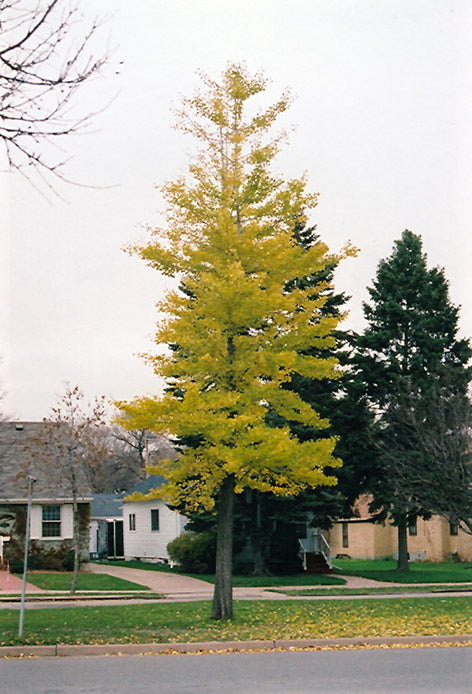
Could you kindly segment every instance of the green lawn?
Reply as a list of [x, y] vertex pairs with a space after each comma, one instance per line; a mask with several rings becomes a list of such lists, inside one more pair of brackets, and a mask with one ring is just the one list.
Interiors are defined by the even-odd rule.
[[396, 561], [391, 560], [334, 559], [336, 573], [345, 575], [358, 576], [381, 581], [404, 583], [431, 583], [472, 582], [472, 564], [451, 562], [437, 563], [418, 562], [410, 563], [410, 572], [397, 572], [396, 567]]
[[89, 563], [107, 566], [118, 566], [136, 569], [173, 573], [178, 573], [167, 564], [159, 563], [153, 563], [136, 560], [124, 561], [126, 560], [96, 560]]
[[401, 586], [365, 588], [348, 588], [344, 587], [324, 588], [279, 589], [275, 588], [268, 589], [268, 592], [281, 592], [286, 595], [291, 596], [320, 596], [333, 595], [337, 596], [378, 595], [394, 594], [419, 593], [425, 592], [425, 589], [429, 593], [440, 593], [453, 590], [455, 592], [463, 592], [470, 591], [470, 587], [466, 585], [453, 587], [449, 584], [435, 585], [429, 588], [419, 585], [410, 584]]
[[[83, 573], [79, 573], [77, 583], [77, 591], [133, 591], [137, 590], [143, 592], [148, 589], [144, 586], [122, 579], [104, 574]], [[31, 571], [28, 575], [28, 582], [39, 588], [46, 590], [59, 591], [66, 591], [70, 590], [72, 573], [68, 572], [61, 573], [57, 572], [48, 573]]]
[[[233, 587], [270, 587], [298, 585], [302, 586], [321, 585], [345, 585], [345, 580], [338, 576], [322, 574], [311, 574], [304, 573], [295, 575], [281, 576], [261, 576], [233, 575]], [[191, 574], [192, 577], [204, 580], [210, 583], [214, 583], [215, 575], [203, 575]]]
[[[316, 585], [344, 585], [346, 581], [338, 576], [319, 574], [313, 574], [301, 573], [299, 574], [284, 576], [259, 576], [237, 575], [233, 575], [233, 585], [236, 587], [259, 587], [274, 586], [297, 585], [307, 586]], [[137, 561], [123, 561], [119, 560], [110, 562], [103, 561], [93, 563], [99, 563], [103, 565], [116, 566], [123, 566], [153, 571], [164, 571], [181, 575], [181, 573], [171, 568], [167, 565], [149, 563]], [[192, 577], [214, 584], [214, 575], [204, 574], [184, 574]]]
[[[472, 564], [451, 562], [439, 563], [410, 563], [410, 571], [402, 573], [396, 571], [396, 560], [377, 560], [335, 559], [335, 575], [331, 575], [300, 573], [295, 575], [263, 577], [240, 575], [233, 576], [233, 586], [238, 587], [264, 587], [293, 586], [342, 585], [346, 582], [338, 575], [359, 576], [381, 581], [403, 583], [449, 583], [472, 582]], [[137, 561], [116, 561], [99, 563], [155, 571], [164, 571], [172, 573], [180, 573], [166, 565], [153, 564]], [[214, 583], [214, 576], [210, 575], [186, 574], [211, 583]]]
[[242, 640], [380, 636], [468, 634], [472, 632], [472, 599], [464, 597], [447, 598], [371, 599], [327, 601], [235, 601], [235, 619], [230, 622], [216, 622], [210, 619], [210, 602], [133, 605], [113, 607], [86, 607], [27, 610], [25, 616], [24, 639], [17, 639], [19, 610], [1, 610], [0, 645], [68, 643], [150, 643]]

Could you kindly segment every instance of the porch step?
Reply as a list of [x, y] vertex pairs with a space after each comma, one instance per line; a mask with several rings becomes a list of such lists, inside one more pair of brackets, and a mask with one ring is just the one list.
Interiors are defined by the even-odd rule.
[[307, 552], [305, 553], [306, 563], [306, 572], [309, 573], [318, 574], [331, 573], [332, 571], [326, 559], [322, 553]]

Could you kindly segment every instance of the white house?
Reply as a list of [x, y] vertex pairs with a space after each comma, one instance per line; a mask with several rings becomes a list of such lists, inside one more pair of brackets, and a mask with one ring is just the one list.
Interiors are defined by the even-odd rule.
[[[123, 534], [125, 559], [129, 560], [137, 558], [146, 561], [168, 561], [167, 544], [182, 533], [187, 522], [185, 517], [169, 508], [162, 499], [154, 499], [139, 501], [131, 501], [127, 495], [123, 500]], [[153, 489], [157, 488], [165, 482], [163, 477], [156, 475], [146, 478], [127, 493], [130, 495], [136, 492], [146, 495]]]
[[90, 555], [92, 559], [103, 558], [124, 558], [123, 531], [123, 499], [124, 493], [99, 493], [93, 495], [91, 508], [90, 529]]
[[[44, 426], [44, 422], [0, 422], [0, 534], [4, 539], [24, 531], [28, 491], [28, 474], [33, 477], [30, 531], [30, 538], [46, 549], [52, 548], [57, 549], [65, 541], [73, 541], [73, 497], [70, 482], [60, 471], [52, 451], [48, 466], [35, 462], [34, 452], [43, 448], [49, 452], [41, 438], [41, 434]], [[87, 519], [92, 498], [91, 492], [85, 480], [79, 475], [77, 494], [79, 513], [84, 519], [84, 528], [88, 525]], [[88, 558], [88, 547], [84, 546], [81, 553], [84, 558]]]

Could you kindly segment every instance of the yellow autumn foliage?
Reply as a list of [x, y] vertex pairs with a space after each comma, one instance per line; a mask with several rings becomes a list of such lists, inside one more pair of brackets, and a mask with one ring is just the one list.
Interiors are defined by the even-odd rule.
[[[301, 279], [314, 274], [354, 252], [349, 246], [336, 256], [321, 241], [304, 248], [294, 239], [293, 228], [316, 203], [318, 197], [305, 191], [305, 179], [284, 180], [271, 172], [271, 163], [286, 135], [271, 130], [278, 116], [287, 109], [290, 97], [286, 94], [266, 110], [258, 110], [257, 103], [267, 84], [262, 75], [250, 76], [244, 67], [230, 64], [219, 82], [204, 77], [206, 92], [184, 100], [177, 125], [196, 139], [200, 146], [185, 175], [164, 185], [161, 191], [167, 204], [167, 227], [154, 230], [149, 242], [133, 250], [160, 273], [180, 279], [180, 289], [169, 292], [157, 306], [165, 316], [156, 331], [156, 343], [174, 346], [164, 355], [149, 357], [158, 376], [169, 385], [162, 398], [141, 398], [118, 405], [122, 413], [121, 422], [130, 427], [143, 427], [191, 443], [177, 460], [162, 461], [153, 469], [169, 481], [158, 492], [168, 500], [190, 509], [212, 507], [223, 480], [232, 475], [237, 494], [247, 487], [280, 495], [295, 495], [305, 488], [336, 483], [323, 469], [341, 464], [333, 457], [334, 437], [300, 442], [291, 432], [288, 422], [322, 428], [328, 424], [294, 392], [284, 388], [294, 373], [313, 379], [338, 378], [336, 360], [310, 356], [306, 351], [313, 346], [321, 349], [334, 347], [333, 331], [342, 317], [324, 316], [322, 310], [329, 284], [321, 281], [317, 287], [305, 287]], [[276, 414], [284, 424], [269, 426], [268, 414]]]

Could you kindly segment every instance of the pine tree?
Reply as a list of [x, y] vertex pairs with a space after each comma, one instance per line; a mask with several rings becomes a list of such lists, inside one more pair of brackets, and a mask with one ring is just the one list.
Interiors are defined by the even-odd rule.
[[183, 130], [196, 138], [202, 147], [188, 168], [188, 175], [164, 186], [163, 192], [168, 204], [168, 226], [155, 232], [150, 243], [137, 249], [142, 258], [163, 274], [179, 277], [185, 291], [171, 291], [158, 307], [168, 316], [158, 328], [156, 340], [159, 344], [178, 345], [178, 349], [152, 359], [156, 372], [171, 386], [160, 399], [143, 398], [119, 407], [126, 412], [129, 426], [146, 428], [182, 439], [192, 436], [194, 445], [185, 449], [178, 460], [160, 463], [159, 471], [169, 481], [162, 491], [171, 503], [184, 504], [188, 510], [215, 507], [217, 528], [217, 559], [212, 618], [227, 619], [232, 617], [232, 537], [234, 497], [246, 489], [269, 491], [276, 495], [295, 495], [305, 488], [335, 483], [335, 478], [324, 474], [324, 467], [340, 465], [333, 455], [335, 439], [299, 442], [286, 424], [273, 428], [266, 422], [268, 410], [279, 413], [285, 420], [322, 428], [328, 424], [295, 393], [281, 387], [295, 372], [313, 378], [334, 378], [338, 375], [335, 359], [306, 356], [302, 351], [310, 345], [327, 346], [333, 343], [332, 333], [339, 319], [322, 315], [323, 296], [301, 287], [287, 292], [286, 285], [339, 260], [320, 241], [305, 251], [293, 238], [294, 221], [316, 204], [316, 196], [307, 194], [303, 178], [285, 181], [271, 173], [270, 166], [283, 136], [270, 136], [270, 130], [278, 116], [286, 110], [289, 100], [287, 94], [265, 111], [254, 110], [252, 103], [267, 85], [261, 74], [252, 78], [242, 66], [230, 64], [219, 83], [204, 77], [207, 93], [184, 101], [179, 123]]
[[[297, 538], [297, 527], [309, 524], [314, 527], [326, 529], [331, 527], [336, 518], [350, 514], [355, 501], [365, 487], [376, 454], [368, 435], [372, 419], [367, 403], [363, 382], [353, 359], [353, 346], [356, 337], [354, 333], [338, 329], [333, 332], [333, 343], [328, 346], [310, 345], [303, 353], [318, 358], [336, 358], [342, 367], [338, 379], [314, 379], [294, 373], [284, 387], [296, 393], [330, 424], [323, 429], [296, 422], [290, 424], [291, 432], [301, 441], [336, 437], [335, 455], [344, 462], [342, 466], [329, 471], [337, 480], [336, 486], [319, 486], [315, 489], [308, 489], [293, 497], [275, 497], [270, 493], [256, 493], [244, 496], [238, 503], [237, 510], [238, 521], [244, 524], [251, 542], [254, 560], [254, 574], [262, 575], [280, 571], [287, 573], [295, 572], [301, 565], [298, 558], [300, 548]], [[345, 306], [349, 298], [345, 293], [335, 292], [333, 285], [336, 262], [287, 286], [303, 287], [316, 293], [321, 292], [325, 300], [322, 309], [323, 315], [341, 319], [345, 314]], [[320, 239], [316, 229], [297, 222], [294, 229], [294, 237], [302, 248], [308, 249]], [[279, 424], [281, 418], [275, 413], [269, 413], [267, 421]], [[287, 546], [288, 538], [292, 538], [291, 548]]]
[[[438, 433], [433, 430], [428, 412], [439, 399], [443, 406], [451, 403], [450, 396], [465, 398], [471, 375], [467, 363], [472, 353], [467, 339], [458, 339], [458, 310], [449, 299], [447, 282], [443, 270], [436, 268], [429, 270], [420, 237], [407, 230], [397, 242], [391, 257], [380, 262], [373, 287], [368, 289], [372, 301], [363, 306], [368, 326], [359, 340], [359, 361], [364, 375], [369, 397], [376, 414], [375, 436], [379, 455], [379, 465], [370, 485], [376, 501], [371, 508], [390, 514], [398, 528], [398, 569], [408, 571], [407, 527], [418, 516], [427, 517], [439, 509], [438, 503], [433, 501], [432, 490], [442, 484], [440, 476], [445, 475], [444, 465], [432, 448], [425, 445], [426, 437], [437, 439]], [[458, 466], [458, 459], [450, 458], [449, 465]]]

